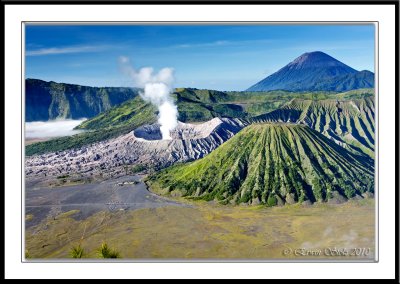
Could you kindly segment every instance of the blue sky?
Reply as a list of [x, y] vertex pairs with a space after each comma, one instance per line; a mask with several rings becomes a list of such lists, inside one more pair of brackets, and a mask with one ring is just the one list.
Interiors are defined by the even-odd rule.
[[135, 68], [150, 66], [157, 70], [166, 67], [174, 67], [176, 79], [175, 87], [191, 87], [221, 90], [243, 90], [276, 71], [305, 52], [322, 51], [358, 70], [369, 70], [374, 72], [374, 25], [261, 25], [186, 25], [164, 26], [154, 25], [140, 26], [134, 25], [126, 26], [109, 25], [87, 26], [49, 26], [27, 25], [25, 30], [26, 40], [26, 78], [30, 78], [92, 86], [132, 86], [132, 82], [122, 74], [118, 65], [118, 57], [123, 56], [129, 57]]

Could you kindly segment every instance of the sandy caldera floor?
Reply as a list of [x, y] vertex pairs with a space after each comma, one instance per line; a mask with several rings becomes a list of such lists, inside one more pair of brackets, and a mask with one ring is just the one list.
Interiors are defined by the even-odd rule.
[[71, 247], [80, 244], [84, 249], [86, 258], [98, 258], [97, 251], [103, 241], [120, 253], [123, 258], [132, 259], [248, 259], [308, 259], [323, 258], [348, 260], [356, 258], [372, 260], [374, 256], [374, 220], [375, 212], [373, 199], [357, 200], [338, 205], [318, 204], [307, 207], [296, 205], [270, 208], [260, 207], [223, 206], [204, 202], [192, 203], [191, 207], [170, 206], [138, 209], [133, 211], [100, 211], [82, 220], [74, 220], [74, 214], [78, 214], [76, 210], [63, 213], [54, 218], [44, 220], [38, 225], [26, 229], [26, 251], [30, 258], [70, 258]]

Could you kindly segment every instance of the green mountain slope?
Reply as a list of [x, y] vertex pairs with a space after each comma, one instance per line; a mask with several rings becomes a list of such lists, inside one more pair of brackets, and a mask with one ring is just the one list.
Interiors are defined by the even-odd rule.
[[129, 125], [134, 128], [142, 125], [156, 122], [157, 118], [157, 108], [149, 103], [145, 103], [139, 95], [133, 99], [123, 103], [104, 112], [98, 115], [91, 119], [85, 121], [78, 126], [77, 129], [102, 129], [113, 127], [113, 128], [123, 126]]
[[[314, 100], [318, 101], [333, 98], [345, 101], [365, 98], [374, 93], [372, 89], [359, 90], [342, 93], [332, 93], [324, 92], [312, 93], [308, 92], [296, 93], [281, 91], [259, 92], [222, 92], [210, 90], [202, 90], [186, 88], [177, 89], [173, 95], [178, 106], [179, 114], [179, 120], [183, 122], [200, 122], [209, 120], [215, 117], [239, 117], [248, 121], [262, 113], [270, 113], [278, 119], [270, 121], [279, 121], [279, 117], [274, 111], [281, 108], [292, 113], [294, 107], [289, 105], [292, 99], [302, 100]], [[90, 130], [90, 132], [82, 133], [69, 137], [64, 137], [36, 143], [26, 146], [26, 155], [41, 154], [47, 152], [64, 150], [78, 147], [122, 135], [144, 124], [151, 124], [157, 120], [157, 109], [150, 104], [143, 101], [139, 95], [134, 98], [113, 107], [84, 122], [76, 128]], [[355, 146], [355, 151], [363, 145]], [[356, 139], [349, 142], [357, 143]], [[303, 107], [298, 111], [303, 112]], [[304, 106], [308, 105], [307, 101]]]
[[112, 107], [137, 96], [138, 94], [138, 89], [130, 88], [118, 88], [106, 87], [102, 88], [82, 86], [78, 85], [50, 82], [34, 79], [27, 79], [25, 82], [25, 91], [26, 121], [45, 121], [55, 119], [67, 119], [90, 118]]
[[133, 99], [128, 101], [101, 114], [92, 119], [87, 120], [77, 127], [77, 129], [90, 129], [90, 131], [81, 133], [71, 136], [57, 138], [42, 142], [35, 143], [25, 146], [25, 154], [28, 156], [50, 152], [60, 151], [69, 149], [78, 148], [90, 144], [108, 139], [114, 138], [127, 133], [140, 126], [156, 122], [157, 118], [157, 111], [155, 107], [148, 103], [146, 103], [138, 96]]
[[[202, 90], [187, 88], [177, 88], [173, 95], [175, 101], [178, 107], [179, 115], [178, 120], [182, 122], [200, 122], [209, 120], [215, 117], [224, 117], [249, 119], [260, 114], [264, 114], [275, 110], [289, 102], [293, 99], [320, 100], [332, 98], [338, 99], [357, 98], [370, 95], [371, 91], [365, 89], [365, 93], [361, 92], [335, 93], [320, 92], [316, 93], [296, 93], [281, 91], [259, 92], [224, 92], [212, 90]], [[82, 123], [78, 128], [83, 129], [97, 129], [129, 125], [148, 119], [148, 123], [154, 122], [157, 114], [156, 108], [145, 103], [139, 96], [133, 99], [102, 113], [97, 116]]]
[[[173, 94], [174, 99], [178, 107], [179, 116], [178, 120], [182, 122], [200, 122], [209, 120], [215, 117], [220, 117], [243, 118], [248, 116], [240, 105], [229, 103], [218, 103], [210, 97], [216, 96], [220, 97], [225, 96], [223, 92], [204, 90], [199, 90], [203, 95], [206, 94], [207, 98], [198, 96], [196, 92], [191, 92], [190, 89], [182, 89]], [[149, 124], [155, 122], [157, 118], [157, 108], [146, 102], [139, 96], [133, 99], [112, 108], [82, 123], [76, 128], [83, 129], [97, 129], [130, 125], [136, 125], [142, 121]]]
[[282, 124], [254, 124], [247, 127], [207, 156], [194, 162], [170, 167], [150, 177], [149, 182], [153, 188], [164, 189], [168, 192], [176, 192], [188, 197], [207, 200], [217, 199], [222, 203], [246, 203], [274, 205], [278, 204], [322, 200], [340, 196], [350, 198], [368, 191], [373, 192], [373, 177], [374, 173], [373, 160], [368, 157], [362, 157], [354, 155], [319, 133], [304, 125]]
[[286, 122], [301, 123], [306, 125], [332, 139], [344, 147], [355, 153], [364, 154], [374, 158], [374, 144], [375, 140], [374, 136], [375, 124], [374, 96], [366, 96], [366, 98], [345, 100], [340, 99], [317, 100], [308, 100], [294, 99], [280, 108], [267, 114], [255, 117], [254, 120], [260, 122]]
[[[186, 100], [195, 103], [202, 103], [214, 107], [228, 105], [241, 107], [246, 116], [251, 117], [272, 111], [276, 109], [294, 98], [313, 99], [325, 99], [337, 95], [337, 93], [327, 92], [301, 92], [297, 93], [277, 90], [278, 91], [256, 92], [238, 92], [232, 91], [224, 92], [220, 91], [188, 88], [181, 88], [176, 90], [175, 94], [178, 99], [178, 105], [180, 100]], [[215, 112], [220, 113], [216, 108]]]

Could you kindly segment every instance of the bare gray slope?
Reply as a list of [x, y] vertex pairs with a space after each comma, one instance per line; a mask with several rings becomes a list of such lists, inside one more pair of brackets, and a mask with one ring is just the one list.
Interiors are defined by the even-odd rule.
[[87, 184], [57, 187], [54, 188], [46, 186], [35, 187], [27, 186], [26, 195], [25, 215], [32, 215], [26, 222], [26, 228], [37, 225], [43, 220], [48, 218], [54, 219], [62, 213], [74, 210], [78, 210], [71, 216], [75, 219], [82, 220], [97, 212], [103, 211], [134, 210], [144, 208], [155, 208], [167, 206], [186, 206], [186, 205], [158, 196], [148, 191], [145, 184], [141, 180], [142, 177], [138, 175], [126, 176], [106, 181]]
[[147, 168], [162, 168], [178, 162], [183, 162], [198, 159], [209, 153], [234, 135], [245, 126], [247, 122], [237, 119], [216, 118], [201, 124], [189, 124], [179, 123], [178, 127], [171, 133], [173, 140], [156, 140], [160, 138], [159, 125], [150, 125], [139, 128], [125, 135], [112, 139], [96, 143], [76, 149], [33, 156], [26, 158], [26, 174], [27, 178], [40, 176], [53, 177], [75, 174], [85, 177], [89, 177], [98, 175], [105, 178], [126, 174], [126, 170], [135, 165], [142, 165]]

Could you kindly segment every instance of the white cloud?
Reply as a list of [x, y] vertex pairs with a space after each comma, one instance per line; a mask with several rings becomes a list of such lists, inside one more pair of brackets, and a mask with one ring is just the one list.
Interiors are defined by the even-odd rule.
[[230, 46], [248, 44], [254, 44], [259, 43], [257, 44], [264, 43], [271, 43], [271, 40], [267, 39], [262, 39], [258, 40], [248, 40], [234, 41], [220, 40], [212, 42], [200, 43], [194, 43], [180, 44], [172, 46], [174, 48], [192, 48], [211, 47], [226, 46]]
[[186, 48], [203, 47], [208, 47], [221, 46], [226, 45], [230, 43], [229, 41], [225, 41], [221, 40], [222, 41], [218, 41], [206, 43], [202, 43], [184, 44], [175, 45], [172, 47], [181, 48]]
[[87, 45], [85, 46], [78, 46], [58, 47], [44, 48], [33, 50], [27, 50], [25, 54], [27, 56], [41, 56], [45, 55], [64, 54], [76, 53], [93, 52], [98, 52], [107, 49], [107, 46], [101, 46]]
[[25, 138], [46, 138], [53, 137], [68, 136], [82, 132], [82, 130], [73, 130], [73, 128], [77, 126], [86, 119], [81, 119], [79, 120], [59, 120], [43, 122], [42, 121], [28, 122], [25, 123]]

